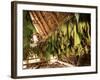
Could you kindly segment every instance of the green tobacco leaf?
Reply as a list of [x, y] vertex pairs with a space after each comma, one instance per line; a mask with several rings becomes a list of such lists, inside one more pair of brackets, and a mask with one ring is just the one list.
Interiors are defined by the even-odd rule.
[[76, 30], [76, 25], [74, 25], [74, 46], [78, 46], [76, 45], [80, 44], [80, 39], [78, 34]]

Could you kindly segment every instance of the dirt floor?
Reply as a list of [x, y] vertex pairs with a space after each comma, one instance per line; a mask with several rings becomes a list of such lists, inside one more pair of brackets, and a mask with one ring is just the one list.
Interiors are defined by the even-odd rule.
[[60, 61], [56, 61], [52, 63], [45, 62], [41, 62], [33, 63], [25, 65], [23, 65], [27, 67], [23, 68], [24, 69], [35, 69], [48, 68], [62, 68], [72, 66], [74, 66], [67, 63]]

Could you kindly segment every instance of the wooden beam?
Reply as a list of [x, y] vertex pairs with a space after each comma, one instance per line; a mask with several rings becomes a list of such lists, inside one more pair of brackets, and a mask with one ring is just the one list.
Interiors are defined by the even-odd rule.
[[35, 23], [37, 22], [33, 14], [31, 13], [33, 12], [29, 12], [32, 22], [32, 23], [36, 30], [39, 34], [44, 35], [44, 34], [41, 30], [38, 24], [39, 23]]
[[[41, 22], [37, 14], [36, 14], [36, 12], [34, 11], [32, 13], [35, 18], [35, 19], [37, 21], [37, 24], [39, 24], [39, 28], [38, 29], [45, 35], [47, 35], [47, 34], [44, 28], [43, 28], [43, 24]], [[42, 34], [40, 33], [40, 34]], [[40, 28], [40, 29], [39, 28]]]
[[57, 19], [57, 18], [53, 12], [50, 12], [50, 13], [52, 17], [56, 23], [58, 26], [59, 24], [59, 23]]
[[49, 13], [44, 11], [42, 12], [43, 11], [40, 12], [43, 17], [43, 18], [49, 29], [49, 30], [53, 30], [52, 29], [48, 24], [48, 21], [46, 20], [48, 20], [46, 15], [46, 19], [44, 13]]
[[38, 12], [36, 11], [34, 11], [35, 16], [37, 17], [37, 21], [40, 25], [41, 28], [45, 35], [46, 37], [47, 33], [46, 30], [43, 26], [43, 22], [42, 24], [40, 17], [38, 16]]
[[41, 22], [43, 25], [44, 29], [45, 29], [47, 34], [49, 34], [50, 30], [48, 24], [46, 23], [44, 18], [43, 17], [43, 16], [40, 11], [38, 12], [37, 13], [40, 18]]

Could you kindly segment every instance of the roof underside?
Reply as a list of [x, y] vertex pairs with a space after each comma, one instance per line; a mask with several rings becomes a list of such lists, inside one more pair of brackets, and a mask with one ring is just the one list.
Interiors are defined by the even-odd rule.
[[64, 23], [69, 20], [73, 17], [73, 14], [72, 13], [60, 12], [54, 12], [40, 11], [29, 11], [30, 16], [32, 21], [33, 26], [34, 26], [37, 32], [38, 33], [43, 37], [44, 35], [44, 37], [49, 35], [49, 34], [57, 29], [57, 27], [58, 27], [63, 23]]

